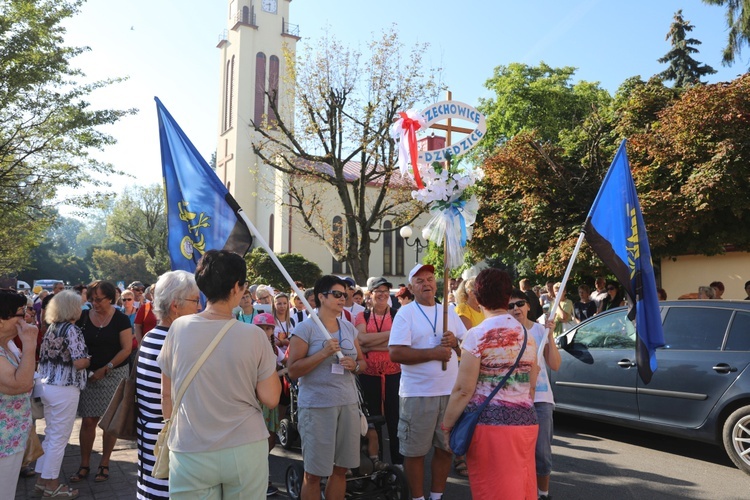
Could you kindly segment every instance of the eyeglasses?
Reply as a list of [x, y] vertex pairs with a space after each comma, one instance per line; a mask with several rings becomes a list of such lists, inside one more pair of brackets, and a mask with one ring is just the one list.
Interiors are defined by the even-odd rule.
[[100, 303], [104, 301], [108, 301], [110, 300], [108, 297], [104, 296], [105, 297], [100, 297], [98, 298], [94, 297], [91, 299], [95, 302]]
[[142, 292], [146, 289], [144, 288], [139, 288], [135, 287], [130, 289], [131, 290], [135, 292]]
[[193, 302], [196, 304], [198, 304], [200, 303], [200, 299], [195, 299], [183, 298], [182, 300], [186, 301]]
[[515, 302], [510, 302], [508, 305], [508, 310], [512, 310], [517, 307], [520, 308], [526, 305], [528, 301], [524, 300], [520, 300]]
[[135, 299], [131, 298], [124, 298], [122, 299], [123, 303], [125, 301], [132, 301]]
[[329, 290], [331, 291], [321, 292], [324, 296], [328, 297], [328, 295], [333, 295], [334, 298], [338, 299], [343, 298], [347, 298], [347, 293], [345, 292], [340, 291], [336, 290]]
[[390, 290], [386, 290], [388, 289], [384, 290], [376, 290], [372, 293], [379, 294], [389, 294], [390, 292]]

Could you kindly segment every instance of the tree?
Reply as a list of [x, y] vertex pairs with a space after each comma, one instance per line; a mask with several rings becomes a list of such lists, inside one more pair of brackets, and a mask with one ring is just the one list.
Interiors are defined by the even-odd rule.
[[107, 219], [107, 232], [114, 240], [124, 242], [132, 252], [144, 251], [148, 255], [149, 269], [153, 274], [158, 275], [170, 270], [170, 266], [166, 244], [167, 225], [164, 194], [159, 183], [149, 186], [137, 186], [126, 189], [123, 193], [115, 202], [111, 212]]
[[[289, 290], [291, 287], [275, 264], [262, 248], [254, 248], [245, 258], [248, 266], [248, 282], [256, 284], [267, 284], [279, 290]], [[311, 287], [323, 274], [318, 265], [299, 254], [278, 254], [278, 259], [293, 279], [301, 282], [307, 287]]]
[[[482, 166], [486, 174], [481, 183], [481, 204], [470, 247], [477, 255], [496, 256], [525, 274], [533, 272], [549, 276], [562, 275], [586, 216], [617, 145], [613, 135], [612, 97], [597, 84], [583, 81], [573, 84], [574, 68], [551, 68], [543, 63], [537, 68], [515, 63], [506, 67], [498, 67], [486, 86], [494, 90], [497, 96], [482, 101], [480, 108], [488, 117], [487, 142], [479, 147], [485, 148]], [[577, 262], [579, 269], [601, 268], [601, 264], [590, 252], [584, 251]]]
[[481, 157], [488, 157], [501, 145], [520, 132], [535, 130], [540, 141], [557, 141], [560, 131], [572, 129], [579, 124], [596, 108], [608, 103], [611, 98], [608, 93], [595, 82], [580, 81], [574, 85], [571, 81], [576, 69], [572, 67], [553, 68], [542, 62], [537, 67], [519, 63], [512, 63], [507, 66], [502, 65], [495, 68], [493, 76], [485, 82], [485, 87], [494, 93], [493, 97], [480, 99], [479, 110], [487, 117], [487, 132], [477, 148]]
[[122, 280], [127, 283], [132, 281], [139, 280], [147, 283], [156, 281], [157, 276], [149, 271], [147, 267], [147, 260], [148, 256], [145, 251], [140, 251], [136, 253], [123, 255], [112, 250], [102, 249], [94, 249], [92, 257], [94, 266], [92, 273], [94, 279], [100, 279], [114, 282]]
[[[750, 235], [746, 222], [750, 216], [750, 85], [750, 75], [746, 74], [732, 82], [692, 87], [658, 113], [658, 120], [645, 130], [632, 130], [629, 152], [633, 173], [645, 218], [653, 257], [663, 257], [688, 254], [710, 255], [724, 252], [729, 244], [738, 250], [750, 250]], [[630, 100], [638, 107], [639, 93], [634, 93]]]
[[[396, 148], [389, 134], [389, 128], [396, 114], [434, 97], [437, 88], [433, 74], [423, 68], [424, 45], [416, 46], [405, 59], [401, 55], [403, 47], [395, 27], [383, 33], [381, 38], [370, 41], [368, 55], [344, 46], [330, 35], [325, 35], [316, 47], [310, 47], [294, 61], [287, 53], [294, 93], [296, 115], [294, 127], [283, 119], [285, 114], [279, 110], [277, 96], [267, 94], [275, 119], [250, 125], [261, 137], [252, 147], [263, 162], [286, 175], [285, 198], [280, 201], [293, 209], [301, 218], [305, 230], [325, 246], [338, 261], [346, 261], [357, 282], [364, 282], [369, 275], [369, 259], [372, 245], [384, 231], [383, 221], [393, 221], [391, 232], [412, 221], [423, 208], [411, 199], [409, 187], [403, 184], [395, 166]], [[333, 225], [334, 216], [343, 217], [342, 227]], [[327, 196], [335, 200], [332, 207], [324, 203]]]
[[688, 21], [683, 18], [682, 10], [678, 10], [674, 16], [674, 20], [666, 37], [666, 41], [671, 39], [672, 49], [663, 57], [657, 60], [661, 63], [669, 63], [669, 67], [658, 75], [665, 80], [675, 82], [674, 87], [681, 88], [700, 83], [703, 76], [717, 73], [712, 67], [698, 62], [690, 55], [698, 53], [698, 49], [692, 46], [702, 44], [699, 40], [692, 38], [686, 38], [686, 33], [693, 30], [694, 26]]
[[[89, 94], [119, 80], [108, 80], [83, 84], [76, 81], [84, 76], [81, 71], [71, 67], [70, 60], [88, 49], [63, 46], [65, 30], [60, 24], [79, 11], [82, 0], [55, 1], [49, 0], [0, 0], [0, 97], [0, 211], [3, 215], [3, 226], [0, 230], [0, 273], [22, 268], [28, 260], [32, 248], [40, 242], [45, 231], [54, 222], [55, 214], [49, 210], [59, 188], [87, 185], [106, 185], [105, 181], [97, 180], [97, 175], [108, 175], [114, 173], [112, 166], [92, 158], [89, 152], [114, 143], [113, 138], [99, 131], [98, 127], [111, 124], [134, 110], [92, 110], [86, 99]], [[67, 200], [79, 206], [88, 206], [95, 201], [92, 196], [85, 194]]]
[[750, 44], [750, 0], [703, 0], [705, 3], [713, 5], [726, 6], [727, 10], [726, 14], [728, 30], [729, 29], [727, 45], [723, 51], [723, 65], [730, 66], [735, 62], [735, 58], [741, 53], [741, 49], [743, 45]]

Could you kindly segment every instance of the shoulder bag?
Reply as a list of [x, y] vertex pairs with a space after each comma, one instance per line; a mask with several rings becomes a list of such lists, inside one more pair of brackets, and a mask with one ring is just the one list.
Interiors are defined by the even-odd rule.
[[454, 454], [458, 456], [465, 455], [471, 442], [476, 425], [482, 412], [497, 393], [505, 384], [510, 376], [517, 367], [524, 353], [527, 344], [528, 334], [526, 328], [522, 326], [524, 331], [524, 340], [518, 356], [514, 364], [495, 388], [485, 400], [475, 411], [464, 411], [459, 417], [450, 433], [449, 445]]
[[164, 420], [164, 426], [159, 433], [154, 448], [154, 453], [155, 461], [151, 476], [158, 479], [166, 479], [169, 475], [169, 451], [168, 440], [172, 422], [178, 411], [181, 400], [187, 388], [199, 369], [221, 340], [226, 333], [237, 321], [233, 318], [227, 322], [218, 334], [205, 350], [186, 377], [177, 393], [176, 397], [173, 401], [172, 418]]
[[107, 433], [120, 439], [133, 441], [137, 439], [136, 421], [137, 419], [136, 396], [136, 378], [137, 366], [140, 348], [139, 348], [134, 359], [129, 378], [120, 380], [120, 381], [106, 410], [99, 422], [98, 426]]

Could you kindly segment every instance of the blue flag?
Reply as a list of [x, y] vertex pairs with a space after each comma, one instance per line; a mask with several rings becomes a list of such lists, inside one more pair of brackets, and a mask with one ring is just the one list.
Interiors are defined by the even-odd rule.
[[241, 209], [229, 192], [168, 112], [159, 99], [155, 98], [158, 115], [162, 166], [167, 202], [168, 234], [168, 248], [172, 270], [185, 270], [193, 273], [204, 251], [225, 249], [244, 256], [252, 244], [253, 239], [247, 226], [238, 214]]
[[589, 244], [622, 284], [633, 305], [628, 317], [635, 322], [637, 335], [636, 348], [636, 360], [639, 374], [644, 383], [649, 383], [657, 365], [655, 349], [664, 345], [661, 316], [649, 244], [637, 195], [626, 152], [626, 141], [623, 140], [608, 171], [586, 220], [585, 235]]

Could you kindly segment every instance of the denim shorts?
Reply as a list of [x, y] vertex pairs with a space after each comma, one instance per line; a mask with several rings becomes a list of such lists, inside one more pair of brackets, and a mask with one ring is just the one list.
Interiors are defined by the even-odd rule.
[[548, 403], [536, 403], [534, 404], [537, 415], [539, 429], [535, 452], [536, 472], [538, 476], [549, 476], [552, 470], [551, 455], [551, 446], [553, 435], [553, 414], [554, 404]]

